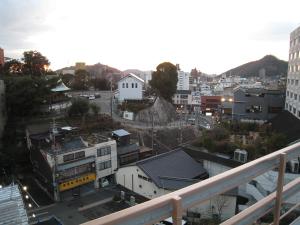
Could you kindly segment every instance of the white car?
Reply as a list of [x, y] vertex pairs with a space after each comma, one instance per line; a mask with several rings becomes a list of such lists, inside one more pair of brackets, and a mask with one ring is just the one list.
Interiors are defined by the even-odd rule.
[[87, 98], [90, 100], [94, 100], [95, 98], [95, 96], [93, 95], [91, 95]]

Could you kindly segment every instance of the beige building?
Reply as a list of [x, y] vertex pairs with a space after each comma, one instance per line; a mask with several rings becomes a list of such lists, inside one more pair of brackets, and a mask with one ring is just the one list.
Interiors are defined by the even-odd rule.
[[85, 70], [86, 68], [86, 66], [84, 62], [76, 62], [75, 67], [76, 72], [78, 70]]
[[287, 110], [300, 120], [300, 86], [299, 82], [300, 78], [300, 27], [299, 27], [293, 31], [290, 35], [290, 40], [289, 61], [288, 70], [287, 83], [286, 98], [285, 109]]

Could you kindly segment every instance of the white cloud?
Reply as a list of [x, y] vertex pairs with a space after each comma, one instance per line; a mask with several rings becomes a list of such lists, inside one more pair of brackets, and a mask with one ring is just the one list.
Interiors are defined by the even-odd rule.
[[[287, 59], [288, 51], [289, 33], [299, 24], [300, 15], [297, 11], [300, 5], [297, 1], [231, 1], [214, 0], [210, 1], [185, 0], [151, 0], [112, 0], [108, 1], [78, 0], [54, 0], [42, 1], [44, 5], [31, 0], [31, 6], [42, 10], [34, 10], [37, 20], [29, 20], [25, 25], [26, 31], [21, 41], [27, 40], [26, 47], [36, 48], [49, 58], [54, 69], [81, 61], [92, 63], [101, 62], [122, 69], [130, 68], [147, 69], [155, 69], [156, 65], [164, 61], [180, 64], [183, 69], [188, 71], [192, 68], [196, 67], [204, 72], [213, 73], [220, 73], [246, 62], [258, 59], [267, 54], [272, 54], [283, 59]], [[11, 33], [11, 41], [20, 38], [15, 34]], [[29, 26], [30, 22], [34, 25], [32, 31]], [[7, 39], [2, 39], [0, 34], [0, 43]], [[30, 6], [25, 9], [30, 12]]]

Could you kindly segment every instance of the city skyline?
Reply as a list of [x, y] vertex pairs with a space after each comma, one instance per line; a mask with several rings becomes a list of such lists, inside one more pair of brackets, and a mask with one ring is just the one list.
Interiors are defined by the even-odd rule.
[[289, 42], [289, 35], [299, 25], [300, 17], [297, 10], [300, 3], [293, 1], [284, 2], [276, 1], [249, 1], [245, 2], [235, 1], [215, 1], [205, 2], [191, 1], [187, 2], [181, 1], [121, 1], [117, 0], [108, 2], [100, 1], [42, 1], [32, 0], [24, 2], [19, 0], [2, 0], [0, 4], [0, 23], [2, 31], [0, 35], [0, 45], [5, 51], [6, 57], [21, 58], [22, 52], [29, 50], [38, 50], [49, 59], [53, 70], [72, 65], [78, 61], [83, 61], [89, 64], [102, 63], [122, 70], [131, 69], [154, 70], [159, 63], [166, 61], [179, 64], [184, 71], [189, 71], [195, 67], [205, 73], [218, 74], [250, 61], [257, 60], [268, 54], [272, 54], [280, 59], [288, 60]]

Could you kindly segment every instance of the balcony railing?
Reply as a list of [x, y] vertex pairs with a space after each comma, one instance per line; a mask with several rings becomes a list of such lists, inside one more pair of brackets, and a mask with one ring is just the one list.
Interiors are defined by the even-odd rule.
[[187, 209], [228, 191], [240, 185], [248, 182], [254, 178], [268, 171], [278, 167], [279, 169], [278, 182], [276, 191], [256, 203], [228, 220], [222, 223], [222, 225], [237, 224], [251, 224], [269, 212], [274, 210], [274, 224], [279, 224], [279, 220], [287, 214], [280, 215], [281, 203], [298, 192], [300, 191], [300, 178], [296, 179], [284, 186], [283, 184], [286, 162], [300, 156], [300, 142], [292, 145], [260, 158], [200, 182], [176, 191], [143, 203], [118, 212], [84, 223], [84, 225], [133, 225], [152, 224], [172, 216], [173, 218], [173, 224], [180, 225], [183, 211]]

